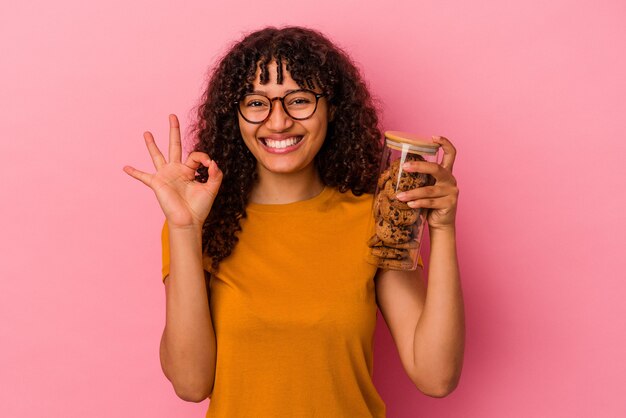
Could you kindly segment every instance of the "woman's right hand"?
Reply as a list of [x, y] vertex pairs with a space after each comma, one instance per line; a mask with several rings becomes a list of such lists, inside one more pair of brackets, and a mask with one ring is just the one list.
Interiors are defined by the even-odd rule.
[[[145, 132], [144, 137], [147, 148], [157, 171], [153, 174], [146, 173], [129, 166], [122, 168], [126, 173], [145, 184], [153, 190], [164, 213], [170, 229], [177, 228], [199, 227], [201, 229], [217, 194], [222, 180], [222, 173], [215, 162], [211, 160], [206, 153], [198, 152], [190, 153], [185, 163], [181, 162], [182, 149], [179, 123], [176, 115], [170, 114], [169, 119], [170, 126], [169, 147], [169, 162], [167, 162], [157, 146], [151, 133]], [[206, 183], [195, 181], [196, 171], [201, 164], [207, 167], [209, 176]]]

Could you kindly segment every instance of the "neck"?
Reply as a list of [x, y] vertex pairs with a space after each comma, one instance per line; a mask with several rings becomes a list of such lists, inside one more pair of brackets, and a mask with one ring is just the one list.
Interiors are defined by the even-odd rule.
[[273, 173], [268, 171], [261, 167], [257, 168], [259, 176], [259, 181], [252, 191], [249, 202], [261, 204], [285, 204], [310, 199], [318, 195], [325, 187], [312, 163], [307, 169], [298, 172], [290, 173]]

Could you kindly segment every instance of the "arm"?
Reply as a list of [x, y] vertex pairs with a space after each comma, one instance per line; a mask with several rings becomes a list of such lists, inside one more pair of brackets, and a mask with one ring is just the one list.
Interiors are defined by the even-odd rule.
[[413, 357], [414, 361], [413, 378], [417, 386], [426, 386], [429, 382], [434, 385], [434, 396], [444, 396], [452, 392], [458, 384], [462, 369], [464, 350], [464, 309], [456, 250], [455, 230], [435, 230], [430, 231], [431, 251], [429, 262], [428, 285], [424, 306], [414, 331], [413, 348]]
[[428, 272], [428, 288], [424, 309], [415, 329], [414, 345], [415, 379], [432, 376], [433, 381], [439, 382], [439, 393], [446, 395], [453, 391], [459, 383], [463, 361], [465, 342], [465, 319], [463, 299], [456, 249], [455, 229], [445, 230], [433, 229], [430, 233], [431, 248]]
[[464, 311], [455, 246], [454, 231], [449, 234], [431, 233], [431, 251], [429, 266], [428, 289], [424, 282], [423, 271], [420, 266], [414, 271], [379, 270], [375, 280], [378, 305], [394, 339], [403, 366], [409, 377], [420, 391], [430, 396], [437, 397], [445, 396], [452, 392], [459, 382], [463, 362], [464, 342]]
[[[223, 174], [207, 154], [200, 152], [191, 152], [183, 164], [179, 121], [175, 115], [170, 115], [169, 162], [163, 156], [150, 132], [144, 132], [145, 142], [156, 170], [153, 175], [125, 165], [124, 171], [153, 190], [166, 217], [169, 236], [167, 240], [170, 270], [165, 280], [166, 298], [166, 323], [160, 345], [160, 360], [165, 375], [171, 381], [178, 396], [185, 400], [198, 402], [206, 398], [212, 391], [216, 361], [216, 339], [209, 308], [209, 300], [202, 262], [202, 227], [220, 187]], [[208, 170], [208, 180], [204, 183], [196, 181], [196, 173], [202, 165]]]
[[198, 402], [207, 398], [213, 387], [216, 361], [216, 340], [209, 307], [208, 286], [205, 280], [202, 262], [201, 239], [201, 230], [196, 228], [170, 229], [169, 234], [170, 258], [170, 275], [165, 279], [166, 299], [166, 323], [160, 346], [160, 356], [163, 372], [172, 383], [177, 395], [184, 400]]

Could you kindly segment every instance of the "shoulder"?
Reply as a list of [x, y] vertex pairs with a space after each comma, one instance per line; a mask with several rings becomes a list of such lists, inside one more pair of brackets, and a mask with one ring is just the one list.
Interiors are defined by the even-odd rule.
[[339, 219], [346, 219], [348, 218], [360, 224], [367, 224], [372, 217], [371, 214], [374, 198], [372, 194], [365, 193], [358, 195], [354, 194], [351, 190], [344, 192], [334, 189], [334, 195], [330, 200], [331, 204], [329, 210], [333, 216]]

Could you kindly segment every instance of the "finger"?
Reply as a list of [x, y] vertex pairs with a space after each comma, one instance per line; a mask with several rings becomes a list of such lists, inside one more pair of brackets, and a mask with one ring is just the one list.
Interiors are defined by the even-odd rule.
[[182, 156], [182, 151], [179, 122], [175, 114], [170, 114], [169, 117], [170, 130], [169, 139], [169, 162], [176, 162], [180, 163]]
[[223, 173], [222, 172], [217, 165], [217, 164], [213, 159], [208, 167], [209, 169], [208, 174], [209, 172], [209, 177], [206, 183], [206, 186], [211, 188], [215, 187], [216, 182], [217, 183], [218, 187], [221, 182], [223, 177]]
[[407, 202], [407, 205], [412, 208], [440, 209], [445, 209], [453, 207], [453, 203], [450, 198], [444, 197], [438, 198], [432, 198], [420, 199], [414, 200]]
[[208, 167], [211, 160], [210, 159], [207, 153], [200, 152], [196, 151], [189, 154], [185, 163], [185, 167], [186, 166], [195, 171], [201, 166], [199, 165], [204, 165]]
[[408, 201], [420, 199], [429, 198], [443, 197], [453, 193], [453, 189], [451, 187], [439, 186], [427, 186], [409, 190], [396, 194], [396, 198], [401, 201]]
[[145, 184], [146, 186], [151, 187], [151, 182], [153, 175], [141, 171], [134, 168], [130, 166], [124, 166], [123, 169], [127, 174]]
[[219, 190], [222, 180], [223, 175], [221, 170], [218, 167], [215, 161], [211, 160], [208, 166], [208, 172], [209, 176], [207, 180], [203, 185], [205, 191], [210, 195], [213, 200], [215, 200]]
[[406, 162], [402, 165], [402, 169], [408, 172], [417, 172], [426, 174], [430, 174], [438, 181], [444, 181], [448, 180], [451, 176], [450, 172], [437, 163], [425, 161], [410, 161]]
[[441, 165], [448, 170], [452, 171], [454, 163], [456, 156], [456, 149], [448, 139], [444, 137], [440, 136], [433, 136], [433, 142], [440, 144], [443, 150], [444, 154]]
[[157, 170], [167, 162], [157, 146], [153, 136], [150, 132], [146, 131], [148, 132], [144, 132], [144, 136], [145, 142], [154, 165]]

